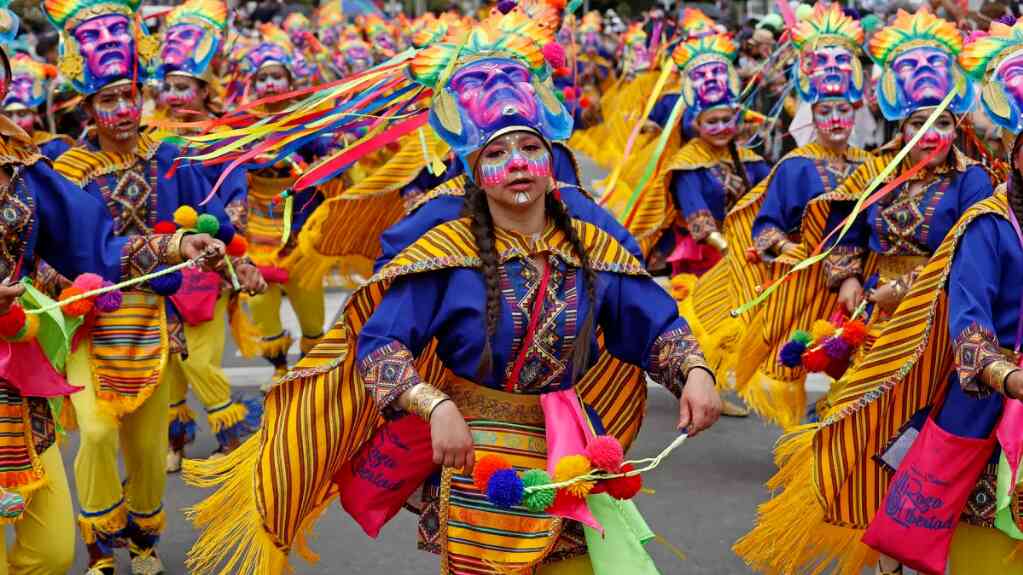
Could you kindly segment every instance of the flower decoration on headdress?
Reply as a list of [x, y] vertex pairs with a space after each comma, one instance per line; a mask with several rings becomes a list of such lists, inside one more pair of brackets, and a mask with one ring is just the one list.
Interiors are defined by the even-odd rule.
[[210, 65], [220, 46], [227, 16], [227, 5], [221, 0], [188, 0], [171, 11], [167, 16], [160, 55], [161, 63], [157, 70], [157, 78], [162, 79], [169, 74], [179, 74], [193, 77], [209, 82], [212, 75]]
[[261, 40], [249, 49], [242, 58], [242, 70], [246, 73], [253, 73], [264, 67], [272, 65], [280, 65], [293, 74], [294, 61], [293, 56], [295, 50], [286, 32], [274, 24], [267, 23], [260, 26], [260, 36]]
[[129, 81], [144, 81], [155, 66], [159, 51], [159, 41], [149, 35], [141, 20], [134, 17], [141, 1], [137, 0], [43, 0], [43, 10], [50, 22], [60, 33], [58, 68], [78, 92], [89, 95], [114, 82]]
[[517, 10], [504, 15], [492, 15], [475, 27], [464, 41], [456, 42], [449, 39], [431, 46], [417, 54], [409, 66], [412, 79], [435, 89], [430, 114], [430, 122], [434, 129], [452, 148], [469, 169], [468, 156], [483, 147], [497, 134], [515, 127], [527, 128], [538, 132], [549, 141], [564, 140], [571, 136], [572, 118], [556, 95], [550, 79], [550, 69], [545, 59], [543, 47], [553, 41], [551, 33]]
[[689, 39], [679, 44], [672, 53], [672, 57], [682, 76], [682, 95], [687, 115], [694, 120], [701, 112], [714, 108], [735, 106], [740, 89], [740, 82], [732, 63], [737, 53], [736, 46], [728, 34], [713, 34]]
[[989, 35], [978, 38], [964, 49], [960, 57], [960, 61], [966, 72], [977, 81], [982, 83], [980, 98], [984, 111], [995, 124], [1015, 134], [1023, 133], [1023, 18], [1011, 25], [999, 22], [992, 22]]
[[802, 100], [812, 104], [824, 99], [842, 99], [852, 103], [859, 102], [863, 97], [864, 76], [862, 66], [858, 57], [864, 36], [863, 30], [857, 21], [846, 15], [838, 4], [826, 5], [819, 3], [814, 7], [812, 17], [801, 20], [793, 30], [792, 39], [794, 45], [799, 51], [799, 64], [794, 70], [798, 92]]
[[974, 86], [958, 64], [957, 58], [963, 46], [962, 37], [954, 24], [931, 14], [925, 7], [911, 14], [900, 9], [894, 22], [871, 37], [868, 49], [871, 56], [882, 68], [881, 78], [877, 85], [878, 102], [885, 117], [892, 121], [904, 119], [918, 109], [939, 105], [952, 90], [958, 90], [949, 108], [953, 113], [965, 113], [971, 108], [974, 100]]
[[39, 61], [24, 53], [17, 53], [11, 61], [11, 77], [9, 89], [3, 100], [3, 110], [28, 109], [33, 110], [45, 103], [49, 84], [57, 75], [57, 69], [53, 66]]

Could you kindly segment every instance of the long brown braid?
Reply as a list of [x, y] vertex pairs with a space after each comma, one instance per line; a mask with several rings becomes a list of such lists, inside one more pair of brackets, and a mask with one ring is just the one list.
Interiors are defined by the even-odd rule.
[[1023, 165], [1016, 165], [1016, 160], [1019, 156], [1021, 149], [1023, 149], [1023, 134], [1016, 137], [1009, 160], [1010, 164], [1010, 174], [1007, 193], [1010, 208], [1015, 213], [1017, 220], [1023, 222]]
[[[481, 261], [481, 267], [486, 289], [485, 340], [477, 375], [480, 382], [493, 371], [492, 341], [496, 332], [501, 312], [501, 295], [494, 226], [485, 193], [475, 182], [467, 182], [466, 187], [466, 197], [463, 214], [471, 219], [471, 229]], [[545, 211], [558, 229], [565, 235], [580, 261], [585, 277], [588, 309], [573, 346], [573, 380], [588, 365], [595, 318], [597, 274], [592, 267], [583, 243], [571, 222], [571, 218], [560, 200], [548, 193], [545, 199]]]

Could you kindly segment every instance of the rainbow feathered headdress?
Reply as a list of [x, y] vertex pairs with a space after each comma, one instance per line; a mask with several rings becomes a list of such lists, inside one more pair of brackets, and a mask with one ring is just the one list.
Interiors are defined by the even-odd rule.
[[[741, 88], [739, 79], [732, 63], [738, 52], [730, 35], [717, 33], [692, 37], [678, 44], [672, 53], [672, 59], [682, 74], [681, 95], [689, 118], [693, 120], [703, 111], [718, 107], [734, 107]], [[706, 91], [703, 87], [709, 85], [705, 77], [709, 71], [716, 89]]]
[[957, 58], [963, 47], [962, 37], [954, 24], [935, 16], [925, 7], [911, 14], [900, 9], [894, 22], [875, 34], [870, 40], [868, 51], [873, 60], [883, 68], [877, 87], [878, 104], [886, 118], [893, 121], [904, 119], [919, 109], [938, 105], [953, 89], [958, 92], [949, 106], [950, 111], [960, 114], [968, 112], [974, 103], [974, 86], [958, 63]]
[[227, 8], [223, 0], [189, 0], [170, 11], [166, 19], [161, 52], [161, 63], [157, 70], [157, 78], [162, 79], [169, 74], [181, 74], [201, 79], [208, 82], [212, 79], [211, 63], [220, 48], [227, 17]]
[[1011, 26], [998, 22], [993, 22], [988, 35], [976, 39], [965, 48], [960, 57], [960, 61], [966, 72], [983, 85], [980, 98], [984, 111], [995, 124], [1015, 134], [1023, 133], [1023, 18]]
[[839, 4], [826, 5], [819, 3], [814, 7], [812, 16], [798, 22], [792, 32], [792, 42], [799, 52], [799, 65], [793, 68], [796, 78], [797, 90], [802, 100], [811, 104], [824, 99], [842, 99], [852, 103], [861, 102], [863, 94], [864, 75], [859, 56], [864, 37], [864, 32], [858, 21], [846, 15]]
[[430, 13], [415, 20], [412, 26], [411, 44], [416, 48], [426, 48], [434, 43], [442, 41], [448, 38], [456, 42], [463, 41], [470, 29], [456, 13], [447, 12], [438, 17]]
[[45, 103], [49, 84], [58, 75], [55, 67], [35, 59], [24, 53], [17, 53], [11, 61], [11, 83], [7, 93], [3, 100], [3, 110], [28, 109], [35, 109]]
[[679, 23], [680, 28], [684, 34], [683, 38], [688, 39], [704, 37], [725, 32], [716, 22], [699, 9], [688, 7], [684, 9], [683, 15]]
[[[140, 82], [146, 80], [156, 65], [159, 52], [159, 41], [148, 33], [141, 20], [135, 17], [141, 0], [43, 0], [42, 8], [48, 19], [60, 34], [58, 68], [62, 75], [69, 80], [76, 91], [86, 95], [93, 94], [102, 88], [115, 82], [130, 81]], [[97, 47], [80, 44], [78, 33], [83, 25], [95, 26], [103, 17], [122, 20], [118, 27], [126, 22], [127, 32], [125, 40], [118, 40], [119, 48], [125, 59], [121, 66], [112, 66], [106, 55], [101, 59], [94, 54]]]

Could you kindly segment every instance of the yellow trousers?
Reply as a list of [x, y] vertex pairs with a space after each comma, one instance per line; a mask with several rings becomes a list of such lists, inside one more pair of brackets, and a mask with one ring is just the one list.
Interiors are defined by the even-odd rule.
[[67, 477], [58, 446], [54, 445], [41, 454], [40, 459], [47, 477], [47, 483], [32, 494], [22, 518], [14, 524], [15, 541], [9, 550], [6, 544], [6, 529], [0, 529], [0, 575], [63, 575], [71, 571], [74, 557], [75, 535], [74, 514]]
[[546, 565], [540, 568], [537, 575], [593, 575], [593, 569], [588, 555], [585, 555], [557, 562]]
[[308, 340], [318, 338], [323, 334], [325, 319], [325, 299], [323, 285], [318, 282], [315, 288], [311, 289], [300, 286], [298, 277], [290, 277], [288, 284], [271, 284], [264, 293], [250, 298], [248, 303], [254, 323], [261, 337], [265, 339], [278, 337], [285, 332], [281, 319], [280, 310], [283, 295], [287, 294], [291, 306], [298, 319], [303, 337]]
[[[137, 409], [120, 420], [102, 408], [97, 402], [87, 344], [82, 346], [68, 358], [67, 371], [69, 383], [86, 388], [71, 396], [80, 432], [80, 444], [74, 463], [76, 485], [81, 512], [79, 522], [86, 544], [95, 542], [97, 535], [114, 535], [125, 528], [129, 520], [145, 533], [160, 534], [165, 521], [162, 504], [166, 480], [167, 427], [169, 387], [162, 377], [152, 395]], [[123, 456], [127, 479], [123, 487], [118, 466], [118, 452]]]

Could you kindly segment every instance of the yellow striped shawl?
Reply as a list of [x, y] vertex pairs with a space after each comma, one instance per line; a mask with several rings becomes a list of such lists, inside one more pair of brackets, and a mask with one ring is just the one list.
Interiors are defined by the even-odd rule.
[[781, 470], [768, 484], [769, 489], [784, 489], [779, 495], [761, 506], [757, 526], [737, 543], [735, 551], [757, 570], [769, 573], [820, 573], [835, 566], [833, 573], [854, 575], [877, 556], [858, 541], [881, 505], [892, 475], [872, 458], [883, 450], [914, 413], [933, 403], [942, 393], [955, 362], [949, 334], [946, 284], [958, 243], [971, 222], [984, 215], [1007, 217], [1008, 204], [1005, 194], [1000, 192], [970, 208], [947, 236], [911, 288], [869, 352], [839, 382], [840, 391], [820, 423], [803, 426], [780, 442], [775, 454]]
[[158, 150], [160, 142], [154, 139], [148, 133], [140, 133], [135, 152], [128, 154], [122, 154], [91, 150], [81, 146], [73, 147], [60, 156], [53, 164], [55, 170], [73, 183], [80, 187], [84, 187], [99, 177], [127, 169], [135, 165], [140, 160], [150, 160]]
[[[383, 419], [368, 396], [355, 368], [354, 341], [395, 278], [454, 267], [476, 267], [480, 261], [467, 218], [436, 226], [392, 260], [350, 298], [340, 319], [309, 354], [267, 395], [261, 431], [223, 459], [185, 462], [185, 480], [199, 487], [220, 487], [214, 494], [187, 512], [202, 532], [189, 554], [188, 567], [199, 575], [213, 573], [224, 559], [229, 559], [222, 573], [273, 575], [284, 571], [288, 552], [293, 549], [311, 561], [316, 559], [303, 540], [318, 516], [338, 494], [331, 478], [373, 434]], [[646, 382], [640, 368], [622, 363], [602, 350], [597, 363], [577, 384], [581, 397], [601, 415], [608, 431], [629, 445], [637, 434], [645, 410]], [[573, 220], [595, 269], [644, 276], [644, 266], [604, 231], [589, 223]], [[453, 376], [436, 357], [434, 340], [415, 361], [422, 380], [444, 389]], [[567, 241], [559, 231], [550, 242], [567, 261], [576, 261]], [[498, 242], [499, 255], [511, 248]]]

